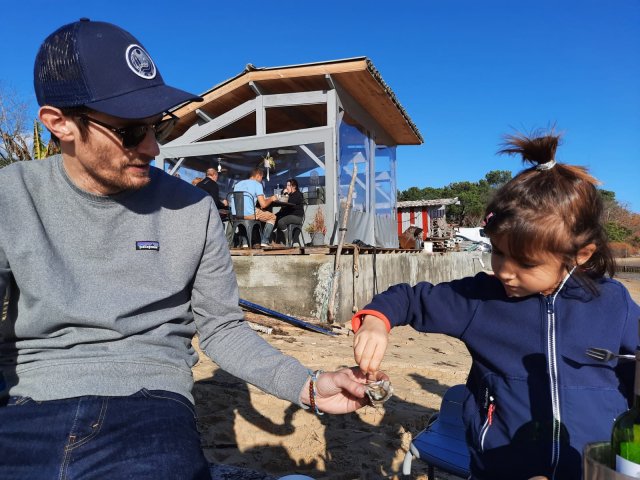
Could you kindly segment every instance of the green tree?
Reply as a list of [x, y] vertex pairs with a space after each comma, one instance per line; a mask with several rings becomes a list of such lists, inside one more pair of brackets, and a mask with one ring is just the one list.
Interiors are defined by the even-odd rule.
[[615, 192], [607, 190], [601, 189], [599, 189], [599, 192], [605, 202], [616, 202], [615, 193]]
[[398, 200], [401, 201], [429, 200], [443, 198], [443, 190], [439, 188], [426, 187], [421, 189], [417, 187], [412, 187], [404, 191], [398, 191]]
[[512, 175], [510, 171], [500, 170], [494, 170], [496, 171], [491, 171], [485, 175], [485, 181], [489, 184], [491, 188], [496, 189], [500, 187], [512, 179]]
[[637, 248], [640, 247], [640, 215], [631, 211], [626, 205], [622, 204], [616, 200], [615, 192], [607, 190], [599, 190], [603, 200], [603, 219], [608, 236], [611, 241], [628, 243]]
[[415, 187], [411, 187], [405, 191], [398, 192], [398, 201], [411, 201], [423, 199], [422, 189]]
[[498, 188], [511, 179], [511, 172], [496, 170], [486, 174], [484, 179], [474, 182], [465, 181], [452, 183], [442, 188], [424, 187], [426, 188], [413, 187], [398, 193], [398, 200], [424, 200], [459, 197], [460, 205], [447, 206], [446, 213], [450, 223], [454, 223], [463, 226], [478, 226], [483, 218], [485, 208], [493, 192]]
[[607, 233], [609, 241], [620, 242], [627, 242], [630, 238], [633, 232], [629, 229], [618, 223], [614, 222], [607, 222], [605, 225], [605, 229]]

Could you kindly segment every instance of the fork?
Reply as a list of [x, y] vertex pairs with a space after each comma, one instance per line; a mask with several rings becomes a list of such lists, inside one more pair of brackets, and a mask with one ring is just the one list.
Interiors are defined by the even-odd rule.
[[603, 348], [591, 347], [585, 351], [587, 356], [598, 361], [607, 362], [615, 358], [618, 358], [622, 360], [635, 360], [636, 356], [631, 354], [619, 354], [615, 353]]

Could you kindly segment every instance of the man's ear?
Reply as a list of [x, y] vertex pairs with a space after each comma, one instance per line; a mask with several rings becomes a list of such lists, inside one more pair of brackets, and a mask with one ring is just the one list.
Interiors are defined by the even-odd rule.
[[73, 122], [61, 112], [61, 110], [55, 107], [49, 106], [44, 106], [39, 109], [38, 116], [45, 127], [62, 142], [67, 142], [72, 141], [75, 137], [74, 133], [77, 133], [77, 128], [72, 128], [76, 125], [71, 125]]
[[582, 265], [588, 261], [596, 250], [595, 244], [591, 243], [586, 245], [579, 250], [576, 255], [576, 265]]

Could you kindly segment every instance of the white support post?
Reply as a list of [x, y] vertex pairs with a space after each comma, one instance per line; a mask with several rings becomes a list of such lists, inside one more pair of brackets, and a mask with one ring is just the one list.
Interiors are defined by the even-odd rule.
[[264, 105], [264, 96], [260, 95], [256, 97], [256, 132], [256, 136], [266, 135], [266, 111]]

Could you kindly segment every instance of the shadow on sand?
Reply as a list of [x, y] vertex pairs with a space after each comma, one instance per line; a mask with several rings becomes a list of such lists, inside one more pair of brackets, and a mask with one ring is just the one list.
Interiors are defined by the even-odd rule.
[[[402, 449], [402, 435], [408, 431], [414, 435], [423, 429], [434, 410], [420, 405], [402, 400], [396, 395], [386, 403], [384, 409], [367, 408], [365, 418], [374, 422], [364, 421], [359, 414], [335, 415], [325, 415], [319, 418], [324, 428], [312, 433], [325, 437], [320, 439], [326, 445], [324, 453], [319, 458], [297, 461], [291, 457], [285, 447], [273, 444], [254, 447], [240, 451], [235, 433], [236, 414], [269, 434], [285, 437], [293, 434], [296, 428], [293, 423], [294, 416], [300, 409], [292, 404], [286, 408], [282, 423], [275, 423], [253, 407], [248, 387], [245, 382], [221, 370], [217, 370], [212, 377], [197, 382], [193, 388], [203, 448], [208, 459], [217, 464], [226, 464], [249, 469], [245, 471], [230, 469], [228, 477], [215, 474], [214, 480], [271, 480], [288, 474], [299, 473], [318, 479], [343, 480], [359, 479], [364, 480], [397, 478], [398, 474], [389, 470], [397, 451]], [[417, 374], [411, 374], [412, 378], [423, 391], [442, 397], [450, 385], [445, 385]], [[354, 453], [349, 451], [353, 443], [357, 443], [359, 451], [369, 451], [367, 458], [354, 457]], [[215, 397], [219, 405], [223, 401], [227, 407], [218, 411], [211, 411], [211, 403], [207, 400]], [[427, 467], [416, 462], [413, 470], [418, 474]], [[266, 472], [262, 476], [254, 472]]]

